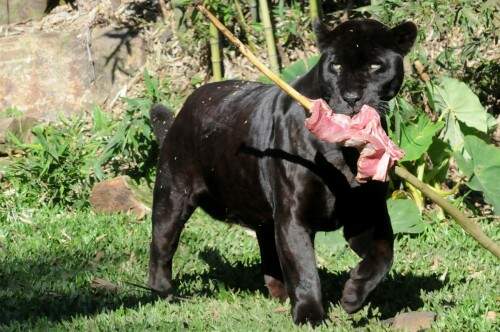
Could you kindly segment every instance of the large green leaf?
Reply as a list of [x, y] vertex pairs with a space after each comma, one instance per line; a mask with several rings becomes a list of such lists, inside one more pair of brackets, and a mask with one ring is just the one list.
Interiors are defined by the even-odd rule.
[[491, 145], [474, 136], [465, 136], [465, 150], [468, 152], [469, 158], [465, 158], [458, 154], [455, 156], [460, 169], [469, 179], [468, 185], [471, 189], [483, 192], [486, 202], [492, 205], [496, 214], [500, 215], [500, 148]]
[[461, 130], [460, 125], [455, 116], [451, 112], [446, 115], [445, 119], [445, 127], [441, 132], [440, 136], [444, 141], [449, 143], [453, 151], [462, 151], [464, 142], [464, 136]]
[[427, 154], [431, 162], [431, 164], [425, 172], [423, 178], [425, 183], [431, 184], [436, 183], [440, 183], [445, 181], [448, 170], [449, 163], [450, 157], [452, 153], [448, 144], [444, 142], [436, 137], [434, 137], [433, 141], [428, 150], [427, 149]]
[[421, 216], [420, 212], [414, 201], [407, 199], [390, 199], [386, 201], [394, 233], [421, 233], [424, 229], [424, 225]]
[[482, 132], [486, 132], [491, 124], [491, 120], [478, 98], [470, 88], [464, 83], [455, 79], [447, 77], [443, 77], [440, 81], [439, 85], [433, 85], [427, 89], [431, 91], [432, 105], [435, 111], [441, 114], [441, 117], [446, 119], [446, 125], [442, 133], [441, 137], [449, 143], [455, 151], [461, 150], [463, 143], [463, 135], [458, 121], [463, 123]]
[[433, 123], [428, 117], [428, 116], [422, 113], [418, 118], [417, 122], [415, 123], [410, 122], [403, 128], [401, 138], [401, 146], [405, 152], [405, 156], [402, 161], [413, 161], [418, 159], [427, 151], [431, 144], [433, 138], [445, 123], [441, 122]]

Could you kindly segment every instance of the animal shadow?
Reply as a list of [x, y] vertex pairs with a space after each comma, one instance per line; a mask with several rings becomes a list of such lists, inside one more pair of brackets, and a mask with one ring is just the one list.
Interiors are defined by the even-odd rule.
[[[368, 297], [366, 305], [370, 303], [372, 307], [377, 307], [382, 319], [390, 318], [404, 309], [417, 310], [424, 305], [420, 295], [422, 291], [428, 292], [440, 289], [444, 286], [444, 282], [440, 281], [438, 275], [428, 275], [402, 274], [395, 272], [390, 274]], [[176, 284], [189, 283], [199, 278], [205, 283], [214, 282], [229, 290], [236, 292], [245, 292], [267, 294], [267, 290], [264, 284], [261, 268], [259, 262], [247, 265], [241, 262], [232, 263], [225, 259], [216, 248], [206, 248], [199, 253], [199, 257], [209, 265], [209, 270], [200, 274], [184, 274], [177, 279]], [[337, 273], [332, 272], [320, 267], [319, 274], [322, 284], [323, 300], [325, 307], [339, 304], [345, 282], [349, 277], [349, 271], [347, 270]], [[216, 296], [217, 290], [206, 287], [200, 292], [182, 292], [180, 296]]]

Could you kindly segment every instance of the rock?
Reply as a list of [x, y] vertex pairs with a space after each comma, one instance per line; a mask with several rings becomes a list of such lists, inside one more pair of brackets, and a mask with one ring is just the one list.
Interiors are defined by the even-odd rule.
[[133, 213], [138, 219], [142, 219], [150, 210], [149, 206], [149, 201], [146, 194], [136, 187], [128, 177], [122, 176], [107, 180], [106, 180], [95, 185], [90, 196], [90, 202], [94, 210], [94, 211], [104, 213], [116, 213], [120, 212], [125, 213]]
[[433, 312], [409, 312], [407, 313], [401, 313], [395, 316], [391, 328], [410, 332], [415, 332], [424, 330], [430, 328], [436, 317], [436, 314]]
[[27, 4], [26, 0], [0, 0], [0, 25], [10, 24], [17, 23], [29, 20], [35, 20], [39, 19], [44, 16], [45, 12], [48, 8], [49, 0], [29, 0], [29, 4]]
[[6, 143], [6, 137], [8, 132], [12, 133], [18, 138], [24, 142], [30, 142], [31, 132], [31, 128], [39, 122], [36, 119], [28, 116], [20, 116], [22, 117], [0, 118], [0, 144]]
[[87, 110], [94, 104], [102, 104], [108, 99], [114, 98], [145, 61], [144, 42], [132, 31], [123, 29], [99, 28], [90, 33], [86, 28], [76, 30], [55, 32], [33, 32], [22, 35], [0, 38], [0, 110], [14, 106], [30, 117], [43, 121], [56, 120], [60, 114], [70, 115]]
[[0, 118], [0, 155], [5, 154], [3, 155], [9, 154], [12, 147], [7, 140], [7, 136], [9, 132], [14, 135], [23, 142], [27, 143], [31, 142], [33, 136], [31, 130], [38, 122], [37, 120], [31, 117], [27, 116], [19, 116], [21, 117]]

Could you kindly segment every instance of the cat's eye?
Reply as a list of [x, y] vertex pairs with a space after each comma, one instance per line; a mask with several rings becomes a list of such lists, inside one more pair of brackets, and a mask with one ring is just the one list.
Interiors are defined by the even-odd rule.
[[381, 69], [382, 67], [382, 65], [380, 64], [371, 64], [370, 66], [370, 70], [371, 72], [375, 72]]
[[331, 63], [330, 67], [331, 69], [332, 70], [336, 72], [340, 72], [340, 71], [342, 67], [340, 64], [335, 63]]

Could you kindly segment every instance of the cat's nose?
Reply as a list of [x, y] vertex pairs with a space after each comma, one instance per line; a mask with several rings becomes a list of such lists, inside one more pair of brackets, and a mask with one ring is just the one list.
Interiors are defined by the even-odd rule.
[[354, 106], [358, 100], [359, 101], [361, 98], [361, 97], [359, 93], [351, 91], [347, 92], [345, 92], [342, 96], [343, 98], [350, 106]]

